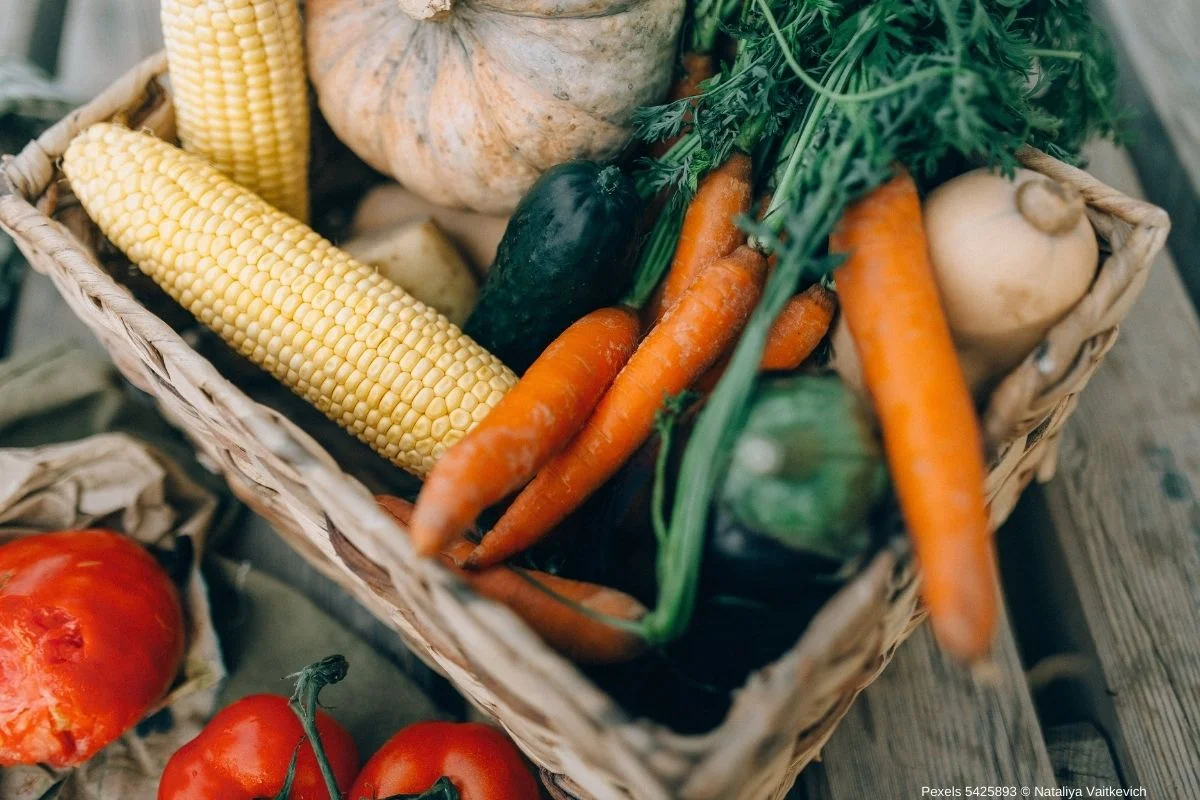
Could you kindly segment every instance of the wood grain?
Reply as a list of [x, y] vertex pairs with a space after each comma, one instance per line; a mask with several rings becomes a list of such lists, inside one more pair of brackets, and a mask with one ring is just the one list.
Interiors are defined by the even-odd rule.
[[1145, 186], [1146, 196], [1171, 214], [1176, 223], [1173, 239], [1174, 254], [1184, 283], [1188, 288], [1193, 304], [1200, 304], [1200, 97], [1200, 3], [1195, 0], [1099, 0], [1092, 5], [1111, 32], [1118, 60], [1119, 75], [1118, 96], [1129, 134], [1128, 147]]
[[1194, 186], [1200, 186], [1200, 52], [1200, 5], [1193, 0], [1102, 0], [1099, 4], [1104, 10], [1115, 39], [1127, 54], [1142, 83], [1145, 95], [1152, 105]]
[[[1116, 347], [1087, 390], [1068, 430], [1059, 479], [1044, 489], [1044, 501], [1068, 554], [1060, 581], [1072, 581], [1088, 630], [1078, 632], [1097, 662], [1101, 688], [1092, 708], [1112, 726], [1128, 786], [1146, 786], [1151, 797], [1200, 797], [1200, 745], [1196, 725], [1200, 718], [1200, 563], [1200, 423], [1200, 329], [1173, 265], [1166, 257], [1157, 266]], [[824, 762], [803, 774], [797, 798], [918, 797], [922, 786], [1028, 775], [1029, 785], [1053, 785], [1054, 773], [1042, 756], [1044, 745], [1025, 686], [981, 691], [943, 661], [926, 633], [920, 632], [899, 653], [891, 668], [865, 692], [826, 748]], [[1060, 731], [1053, 743], [1067, 785], [1119, 785], [1115, 767], [1103, 770], [1098, 736], [1088, 742], [1065, 741]], [[1126, 192], [1140, 193], [1127, 156], [1109, 146], [1092, 151], [1092, 172]], [[1020, 674], [1020, 663], [1006, 625], [996, 656], [1006, 675]], [[1046, 527], [1007, 529], [1004, 536], [1044, 535]], [[1044, 614], [1059, 609], [1042, 604]]]
[[1011, 786], [1056, 787], [1053, 770], [1007, 620], [1002, 619], [993, 656], [997, 673], [989, 680], [978, 680], [939, 650], [926, 624], [902, 646], [892, 664], [860, 697], [830, 741], [819, 764], [803, 772], [801, 796], [814, 800], [846, 800], [850, 798], [920, 798], [922, 787]]
[[[1150, 797], [1200, 797], [1200, 579], [1200, 326], [1169, 257], [1156, 264], [1142, 297], [1123, 327], [1123, 334], [1086, 391], [1064, 437], [1058, 479], [1045, 487], [1045, 499], [1074, 585], [1108, 697], [1097, 699], [1097, 706], [1111, 704], [1111, 729], [1104, 732], [1113, 740], [1123, 776], [1130, 786], [1145, 786]], [[1127, 156], [1109, 146], [1094, 149], [1091, 169], [1099, 178], [1132, 195], [1141, 194]]]
[[1122, 787], [1121, 781], [1107, 741], [1096, 727], [1089, 723], [1078, 723], [1047, 729], [1046, 736], [1051, 761], [1060, 786], [1074, 788], [1085, 794], [1090, 789], [1105, 787], [1114, 789]]

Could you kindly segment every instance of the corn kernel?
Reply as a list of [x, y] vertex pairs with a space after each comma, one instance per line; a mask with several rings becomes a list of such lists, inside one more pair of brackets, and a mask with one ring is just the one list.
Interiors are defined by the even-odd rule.
[[[307, 228], [217, 173], [210, 164], [148, 135], [101, 122], [76, 137], [63, 157], [63, 168], [80, 202], [109, 238], [123, 248], [144, 272], [225, 340], [394, 463], [423, 478], [442, 453], [493, 408], [517, 379], [510, 370], [444, 318]], [[164, 214], [153, 235], [146, 236], [144, 209], [159, 209]]]
[[[203, 156], [223, 173], [301, 221], [308, 217], [309, 110], [298, 0], [161, 0], [161, 19], [173, 89], [179, 133], [185, 148]], [[235, 197], [203, 201], [217, 214], [225, 214], [223, 205], [236, 203]]]

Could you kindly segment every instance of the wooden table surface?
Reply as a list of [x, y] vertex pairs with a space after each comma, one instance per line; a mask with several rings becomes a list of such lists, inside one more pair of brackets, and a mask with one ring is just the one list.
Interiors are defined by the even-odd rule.
[[[1200, 6], [1197, 0], [1100, 0], [1095, 4], [1114, 32], [1123, 72], [1122, 103], [1139, 114], [1128, 151], [1105, 145], [1092, 148], [1090, 171], [1128, 194], [1145, 195], [1171, 212], [1175, 225], [1171, 239], [1114, 347], [1066, 429], [1059, 474], [1050, 484], [1030, 490], [999, 537], [1008, 608], [990, 675], [971, 676], [941, 656], [924, 628], [902, 647], [891, 667], [858, 700], [816, 764], [803, 773], [792, 797], [834, 800], [857, 798], [921, 798], [932, 788], [999, 787], [1143, 788], [1150, 799], [1200, 798], [1200, 327], [1195, 310], [1200, 291]], [[61, 85], [83, 100], [160, 45], [154, 0], [0, 0], [0, 55], [31, 58], [56, 71]], [[415, 671], [422, 669], [392, 633], [286, 548], [261, 518], [250, 517], [224, 550], [292, 583], [387, 655]], [[51, 338], [72, 335], [102, 352], [41, 276], [27, 275], [11, 343], [16, 352]]]

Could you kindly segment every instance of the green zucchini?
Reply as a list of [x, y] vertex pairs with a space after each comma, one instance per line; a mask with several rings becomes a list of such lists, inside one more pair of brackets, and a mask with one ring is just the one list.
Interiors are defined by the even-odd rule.
[[516, 371], [522, 373], [561, 332], [585, 314], [615, 302], [627, 286], [631, 271], [641, 204], [632, 181], [615, 166], [603, 167], [590, 161], [572, 161], [548, 169], [523, 198], [509, 221], [475, 308], [463, 327], [465, 332]]

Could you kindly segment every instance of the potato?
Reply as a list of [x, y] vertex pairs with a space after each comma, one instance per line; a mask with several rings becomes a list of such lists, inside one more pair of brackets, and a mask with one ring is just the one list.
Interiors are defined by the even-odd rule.
[[431, 218], [460, 248], [477, 274], [481, 276], [486, 274], [495, 257], [497, 247], [507, 225], [507, 218], [436, 206], [413, 194], [396, 183], [388, 183], [372, 189], [360, 203], [354, 217], [352, 228], [355, 235]]
[[341, 245], [342, 249], [363, 263], [369, 264], [417, 299], [441, 312], [454, 323], [461, 326], [473, 308], [478, 292], [476, 278], [454, 245], [431, 219], [426, 219], [361, 235]]

